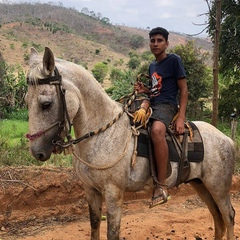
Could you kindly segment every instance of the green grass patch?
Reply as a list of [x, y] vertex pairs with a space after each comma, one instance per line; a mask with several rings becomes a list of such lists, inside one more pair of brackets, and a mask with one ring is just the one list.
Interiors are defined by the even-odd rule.
[[29, 151], [28, 142], [25, 136], [28, 131], [28, 121], [9, 119], [11, 120], [0, 120], [0, 166], [24, 166], [37, 165], [35, 166], [50, 165], [68, 167], [72, 165], [72, 161], [71, 156], [64, 156], [63, 154], [57, 155], [53, 155], [47, 162], [42, 162], [38, 161], [32, 157]]
[[26, 134], [28, 130], [28, 124], [26, 121], [16, 120], [3, 120], [1, 121], [0, 122], [0, 135], [1, 139], [5, 139], [7, 142], [9, 146], [13, 146], [19, 143], [24, 139]]

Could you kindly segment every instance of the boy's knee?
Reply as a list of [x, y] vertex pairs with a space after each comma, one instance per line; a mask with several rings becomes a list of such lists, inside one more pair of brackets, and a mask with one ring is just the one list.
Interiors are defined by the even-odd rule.
[[158, 128], [154, 128], [153, 130], [152, 128], [151, 135], [152, 140], [157, 139], [159, 140], [165, 138], [165, 129]]

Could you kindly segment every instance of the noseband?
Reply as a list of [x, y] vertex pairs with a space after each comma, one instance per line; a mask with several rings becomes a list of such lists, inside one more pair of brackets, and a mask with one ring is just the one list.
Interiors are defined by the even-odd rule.
[[[59, 73], [58, 69], [55, 66], [54, 72], [54, 76], [51, 76], [43, 79], [39, 79], [36, 81], [30, 81], [27, 77], [27, 84], [30, 85], [42, 85], [46, 84], [51, 85], [55, 85], [60, 95], [60, 103], [62, 103], [63, 110], [62, 119], [59, 121], [54, 123], [49, 127], [48, 128], [33, 134], [26, 134], [26, 138], [30, 140], [34, 140], [37, 138], [41, 136], [52, 128], [58, 125], [59, 130], [58, 131], [58, 135], [60, 135], [66, 125], [68, 124], [68, 131], [66, 135], [69, 141], [70, 140], [71, 126], [70, 119], [68, 114], [65, 96], [65, 91], [62, 86], [62, 77]], [[53, 141], [53, 145], [55, 145], [55, 141]]]

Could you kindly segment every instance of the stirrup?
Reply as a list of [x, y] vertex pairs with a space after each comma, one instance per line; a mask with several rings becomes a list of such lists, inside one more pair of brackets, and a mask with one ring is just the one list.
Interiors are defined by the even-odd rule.
[[157, 184], [156, 187], [157, 188], [161, 189], [161, 193], [156, 196], [153, 196], [150, 204], [149, 208], [152, 208], [156, 206], [161, 205], [167, 202], [171, 198], [170, 195], [169, 195], [165, 192], [161, 186], [162, 185]]

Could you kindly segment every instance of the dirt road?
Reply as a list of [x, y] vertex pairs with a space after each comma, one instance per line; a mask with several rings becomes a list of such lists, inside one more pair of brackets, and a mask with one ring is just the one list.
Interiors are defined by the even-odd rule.
[[[75, 176], [71, 169], [53, 168], [20, 168], [16, 169], [9, 168], [0, 170], [1, 179], [0, 202], [0, 224], [1, 228], [0, 235], [0, 240], [77, 240], [86, 240], [90, 239], [90, 229], [87, 206], [82, 189], [82, 185], [75, 178]], [[171, 196], [171, 200], [165, 204], [152, 209], [148, 209], [148, 204], [149, 192], [131, 193], [127, 193], [125, 197], [122, 222], [121, 227], [121, 240], [150, 240], [154, 239], [161, 240], [190, 240], [213, 239], [214, 235], [213, 223], [211, 215], [206, 207], [197, 196], [188, 184], [184, 184], [179, 187], [170, 191]], [[235, 233], [236, 239], [240, 239], [240, 176], [234, 176], [231, 194], [232, 203], [236, 211], [235, 226]], [[101, 240], [106, 240], [106, 220], [101, 223]]]

